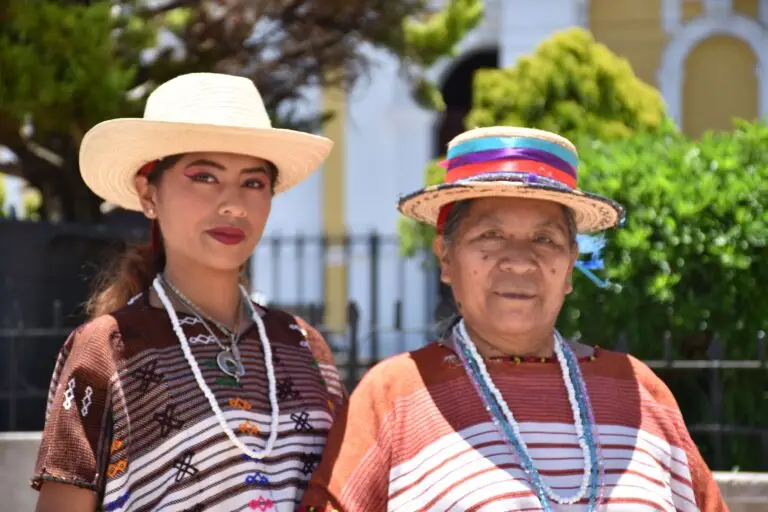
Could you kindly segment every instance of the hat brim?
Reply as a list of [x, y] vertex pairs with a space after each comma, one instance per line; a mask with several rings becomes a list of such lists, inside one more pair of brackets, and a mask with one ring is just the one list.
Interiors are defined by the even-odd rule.
[[578, 233], [591, 233], [611, 228], [622, 222], [624, 218], [624, 210], [622, 206], [611, 200], [598, 195], [576, 190], [569, 191], [545, 185], [506, 181], [483, 181], [481, 182], [441, 184], [425, 188], [401, 198], [398, 204], [398, 210], [404, 215], [417, 221], [435, 226], [441, 209], [444, 205], [459, 201], [487, 197], [499, 197], [522, 198], [552, 201], [564, 205], [573, 211]]
[[90, 189], [104, 200], [129, 210], [141, 211], [141, 206], [134, 184], [136, 174], [146, 163], [174, 154], [197, 152], [219, 152], [252, 156], [272, 162], [278, 168], [278, 177], [275, 187], [275, 193], [282, 193], [304, 180], [326, 159], [333, 145], [332, 141], [324, 137], [297, 131], [273, 128], [246, 128], [186, 123], [155, 121], [140, 119], [116, 119], [100, 123], [87, 133], [81, 144], [79, 161], [82, 178]]

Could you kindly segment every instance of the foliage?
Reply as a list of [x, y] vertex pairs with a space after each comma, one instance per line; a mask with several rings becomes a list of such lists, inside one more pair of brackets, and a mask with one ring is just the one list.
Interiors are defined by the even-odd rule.
[[[522, 126], [550, 130], [571, 139], [590, 138], [609, 140], [627, 137], [637, 132], [665, 132], [674, 130], [665, 113], [663, 101], [658, 91], [637, 78], [627, 61], [611, 52], [605, 45], [596, 42], [590, 33], [580, 28], [572, 28], [557, 33], [541, 43], [532, 55], [520, 58], [515, 65], [507, 69], [486, 69], [477, 71], [474, 80], [472, 108], [466, 120], [467, 127], [481, 127], [499, 125]], [[434, 230], [402, 218], [399, 227], [403, 252], [409, 256], [431, 246]], [[427, 167], [425, 181], [427, 185], [441, 183], [445, 172], [433, 162]]]
[[441, 11], [430, 11], [427, 0], [292, 0], [229, 1], [189, 0], [162, 2], [92, 0], [30, 2], [11, 0], [0, 5], [0, 143], [10, 148], [20, 160], [20, 174], [43, 193], [42, 216], [50, 220], [98, 220], [100, 200], [87, 190], [79, 177], [77, 155], [80, 139], [93, 124], [108, 118], [140, 115], [142, 100], [156, 85], [184, 72], [217, 71], [249, 76], [258, 87], [269, 111], [282, 114], [277, 124], [309, 129], [328, 116], [299, 117], [292, 105], [304, 96], [307, 86], [352, 86], [371, 66], [371, 46], [389, 51], [400, 59], [405, 77], [413, 83], [415, 97], [422, 103], [438, 109], [442, 104], [434, 86], [424, 79], [424, 70], [442, 55], [451, 55], [462, 36], [482, 19], [482, 0], [449, 0]]
[[[602, 341], [618, 332], [626, 332], [630, 343], [640, 355], [659, 356], [645, 342], [650, 339], [659, 340], [669, 330], [674, 340], [691, 333], [716, 332], [726, 340], [749, 338], [768, 326], [765, 316], [768, 299], [758, 284], [768, 282], [768, 270], [762, 263], [768, 243], [768, 208], [764, 205], [768, 191], [768, 124], [739, 122], [733, 132], [707, 133], [697, 142], [678, 134], [653, 135], [645, 133], [618, 141], [584, 143], [581, 147], [581, 178], [584, 188], [612, 198], [628, 207], [626, 224], [612, 233], [612, 240], [606, 247], [606, 275], [624, 288], [615, 296], [581, 281], [568, 300], [561, 326], [568, 332], [580, 331], [587, 339]], [[753, 342], [727, 345], [728, 356], [747, 359], [756, 353]], [[584, 322], [585, 315], [600, 317], [600, 322]]]
[[88, 7], [47, 2], [36, 3], [34, 8], [13, 0], [9, 5], [0, 35], [0, 67], [3, 71], [0, 81], [0, 102], [6, 123], [12, 122], [19, 127], [27, 116], [37, 131], [80, 131], [85, 125], [95, 123], [124, 109], [124, 92], [133, 80], [133, 71], [126, 65], [114, 59], [114, 45], [109, 35], [113, 27], [109, 3], [101, 2]]
[[[626, 225], [612, 232], [605, 253], [607, 276], [623, 287], [619, 295], [599, 289], [578, 273], [574, 277], [574, 289], [561, 315], [560, 326], [565, 334], [579, 332], [587, 342], [611, 347], [620, 333], [626, 337], [631, 354], [644, 359], [662, 359], [664, 333], [669, 333], [673, 357], [685, 359], [708, 359], [716, 338], [722, 345], [724, 358], [746, 360], [758, 357], [757, 334], [768, 329], [768, 299], [762, 287], [768, 280], [765, 258], [768, 241], [768, 124], [739, 122], [732, 132], [707, 133], [697, 142], [679, 134], [641, 134], [628, 139], [581, 144], [581, 176], [585, 189], [614, 198], [629, 208]], [[724, 419], [727, 424], [759, 426], [768, 424], [765, 390], [768, 383], [765, 373], [758, 370], [722, 371]], [[688, 370], [666, 370], [661, 374], [679, 399], [688, 423], [717, 423], [707, 374], [697, 377]], [[735, 437], [728, 451], [730, 460], [745, 469], [760, 467], [761, 461], [750, 437]], [[709, 437], [698, 438], [705, 457], [712, 460], [714, 449]]]
[[42, 194], [36, 189], [31, 188], [23, 192], [23, 201], [25, 213], [24, 219], [36, 221], [40, 219], [40, 211], [42, 204]]
[[580, 28], [571, 28], [557, 33], [541, 43], [532, 55], [523, 57], [511, 68], [480, 70], [475, 77], [473, 107], [466, 121], [468, 127], [501, 125], [524, 126], [549, 130], [568, 138], [589, 137], [605, 140], [630, 136], [639, 131], [655, 131], [664, 127], [666, 120], [664, 104], [660, 94], [656, 89], [637, 78], [627, 60], [616, 55], [607, 46], [596, 42], [588, 31]]
[[139, 38], [141, 30], [134, 28], [118, 30], [121, 25], [111, 16], [111, 2], [26, 2], [12, 0], [0, 8], [0, 100], [0, 143], [12, 150], [18, 158], [21, 176], [48, 196], [48, 218], [55, 221], [62, 216], [88, 219], [98, 213], [98, 203], [82, 183], [77, 168], [77, 147], [86, 130], [95, 123], [123, 112], [131, 114], [136, 113], [125, 93], [135, 80], [136, 66], [115, 56], [124, 36], [131, 40], [152, 40], [147, 37]]

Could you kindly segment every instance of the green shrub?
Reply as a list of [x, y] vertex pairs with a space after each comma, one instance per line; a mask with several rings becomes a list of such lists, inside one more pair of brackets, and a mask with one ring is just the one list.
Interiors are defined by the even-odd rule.
[[[481, 127], [498, 125], [522, 126], [550, 130], [572, 139], [587, 137], [603, 140], [610, 140], [630, 136], [637, 132], [674, 131], [665, 113], [664, 103], [658, 91], [640, 80], [633, 72], [628, 62], [610, 51], [605, 45], [596, 42], [588, 31], [578, 28], [571, 28], [557, 33], [542, 43], [532, 55], [520, 58], [514, 66], [507, 69], [489, 69], [477, 71], [474, 79], [472, 108], [465, 123], [469, 127]], [[403, 253], [410, 255], [430, 247], [435, 231], [406, 219], [402, 219], [398, 227]], [[442, 182], [444, 171], [434, 161], [426, 169], [424, 182], [428, 185]]]
[[[768, 327], [768, 297], [763, 289], [768, 280], [766, 261], [768, 238], [768, 124], [739, 122], [733, 132], [707, 133], [697, 142], [678, 134], [641, 134], [628, 139], [580, 144], [581, 157], [580, 176], [584, 188], [613, 198], [627, 206], [628, 214], [624, 228], [611, 231], [605, 253], [606, 275], [623, 287], [620, 294], [601, 291], [576, 272], [574, 289], [560, 317], [560, 329], [569, 334], [580, 332], [585, 342], [611, 347], [620, 334], [625, 337], [631, 354], [643, 359], [662, 359], [665, 333], [669, 334], [673, 356], [682, 359], [706, 359], [715, 337], [722, 345], [724, 358], [745, 360], [757, 357], [757, 334]], [[768, 425], [768, 376], [760, 370], [722, 370], [719, 374], [723, 387], [723, 418], [717, 418], [712, 406], [709, 371], [665, 370], [658, 372], [675, 392], [688, 423], [716, 423], [758, 426]], [[761, 468], [761, 453], [753, 448], [758, 439], [737, 435], [725, 449], [725, 464], [753, 470]], [[695, 436], [705, 457], [713, 464], [714, 444], [709, 436]]]

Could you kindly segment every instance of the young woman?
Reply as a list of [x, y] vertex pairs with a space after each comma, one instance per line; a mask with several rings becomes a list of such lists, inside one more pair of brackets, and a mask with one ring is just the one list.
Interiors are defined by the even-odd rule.
[[306, 133], [273, 129], [258, 92], [248, 79], [207, 73], [180, 76], [160, 86], [149, 98], [143, 119], [112, 119], [93, 128], [82, 141], [80, 169], [87, 185], [102, 198], [125, 208], [143, 211], [153, 222], [151, 247], [126, 253], [88, 302], [92, 319], [74, 331], [62, 349], [54, 371], [33, 487], [40, 490], [38, 512], [131, 511], [294, 510], [323, 450], [329, 428], [346, 397], [330, 352], [319, 333], [294, 316], [253, 304], [240, 282], [241, 270], [262, 235], [274, 196], [306, 178], [327, 157], [332, 142]]

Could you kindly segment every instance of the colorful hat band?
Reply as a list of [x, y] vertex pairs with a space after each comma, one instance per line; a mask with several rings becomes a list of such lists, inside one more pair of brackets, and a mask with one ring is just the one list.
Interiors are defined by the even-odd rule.
[[543, 151], [551, 154], [565, 161], [573, 167], [577, 167], [578, 163], [578, 156], [571, 150], [559, 144], [542, 139], [527, 137], [485, 137], [483, 138], [469, 140], [455, 145], [448, 149], [447, 156], [449, 160], [459, 156], [491, 150], [496, 150], [509, 148], [520, 149], [533, 149]]
[[[463, 166], [446, 173], [445, 183], [452, 183], [481, 175], [488, 175], [499, 174], [499, 182], [510, 178], [509, 173], [516, 173], [527, 176], [531, 174], [551, 179], [571, 189], [576, 188], [576, 179], [572, 176], [558, 168], [533, 160], [522, 160], [516, 161], [505, 160], [494, 162], [485, 162]], [[520, 181], [518, 178], [511, 181]]]
[[[563, 146], [543, 139], [524, 137], [488, 137], [466, 141], [456, 145], [448, 150], [448, 159], [440, 163], [447, 169], [444, 183], [453, 183], [461, 181], [471, 180], [482, 175], [484, 179], [489, 179], [497, 172], [499, 176], [499, 181], [509, 180], [536, 183], [538, 177], [543, 178], [540, 182], [546, 184], [559, 185], [572, 190], [577, 187], [577, 170], [578, 158], [576, 154]], [[442, 232], [452, 204], [441, 207], [437, 221], [438, 232]]]
[[524, 148], [507, 148], [482, 151], [455, 156], [441, 163], [447, 169], [445, 183], [450, 183], [469, 178], [478, 174], [485, 174], [494, 172], [534, 174], [557, 180], [571, 189], [575, 188], [577, 183], [577, 172], [575, 167], [565, 160], [545, 150]]

